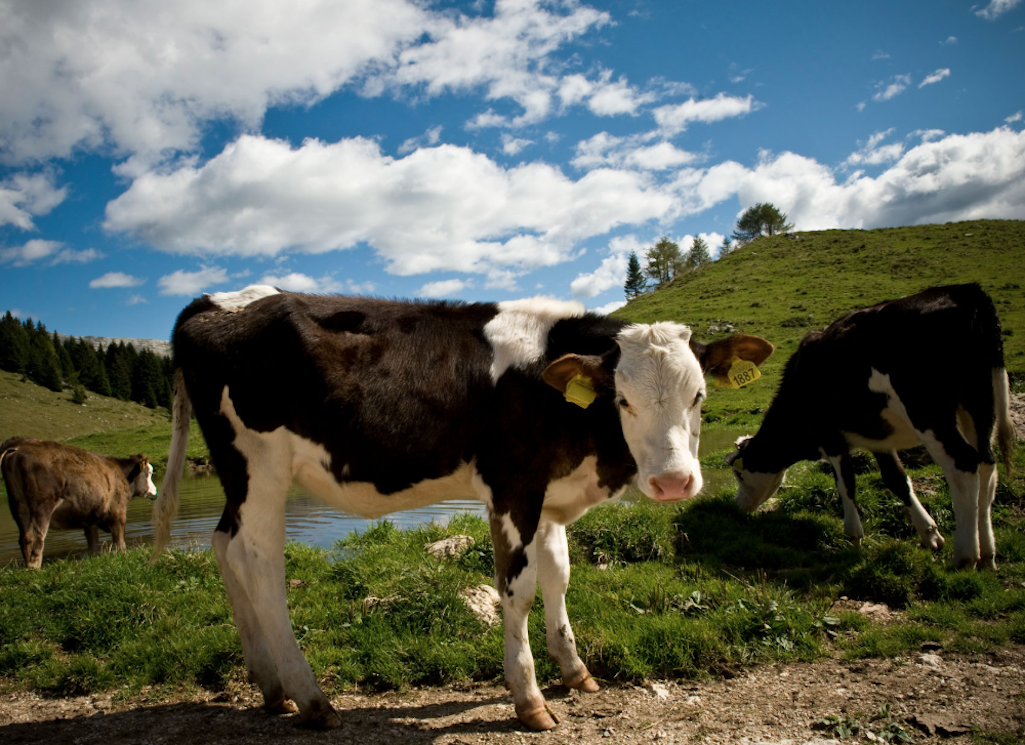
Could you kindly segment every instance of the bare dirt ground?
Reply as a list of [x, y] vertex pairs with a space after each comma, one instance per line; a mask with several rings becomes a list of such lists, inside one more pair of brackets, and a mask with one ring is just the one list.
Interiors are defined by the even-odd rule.
[[[809, 663], [764, 666], [738, 672], [734, 677], [700, 681], [663, 681], [641, 686], [608, 684], [597, 694], [579, 694], [554, 685], [544, 692], [561, 724], [551, 732], [532, 734], [514, 720], [511, 698], [503, 687], [487, 684], [416, 689], [401, 693], [374, 694], [348, 693], [332, 698], [344, 721], [342, 728], [325, 733], [298, 726], [295, 716], [272, 716], [260, 710], [258, 694], [250, 688], [149, 702], [142, 697], [114, 705], [102, 696], [47, 698], [35, 693], [0, 693], [0, 741], [8, 745], [104, 744], [113, 742], [215, 744], [310, 743], [430, 743], [439, 745], [593, 743], [741, 743], [749, 745], [821, 745], [837, 742], [836, 733], [818, 723], [830, 715], [867, 724], [871, 737], [863, 730], [852, 741], [883, 741], [887, 721], [903, 729], [916, 742], [970, 743], [971, 728], [1013, 736], [1025, 734], [1025, 647], [1015, 646], [984, 654], [964, 655], [927, 647], [904, 658], [852, 662], [832, 659]], [[884, 705], [890, 706], [890, 719], [868, 721]]]

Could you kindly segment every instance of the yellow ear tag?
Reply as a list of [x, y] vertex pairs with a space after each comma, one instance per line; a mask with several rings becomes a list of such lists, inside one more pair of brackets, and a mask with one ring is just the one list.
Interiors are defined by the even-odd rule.
[[595, 399], [597, 395], [593, 386], [593, 382], [590, 378], [586, 377], [581, 374], [577, 374], [569, 381], [565, 390], [565, 399], [569, 402], [573, 403], [583, 408], [587, 408]]
[[726, 375], [726, 379], [723, 380], [717, 377], [715, 380], [716, 384], [722, 387], [737, 389], [752, 382], [761, 377], [760, 372], [755, 364], [749, 361], [734, 357], [730, 368]]

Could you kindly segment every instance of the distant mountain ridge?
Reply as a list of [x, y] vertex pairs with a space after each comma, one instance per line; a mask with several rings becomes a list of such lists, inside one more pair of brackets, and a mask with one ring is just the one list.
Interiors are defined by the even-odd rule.
[[120, 338], [115, 338], [88, 336], [73, 337], [69, 335], [57, 333], [58, 338], [63, 342], [69, 338], [80, 339], [95, 347], [100, 346], [104, 352], [111, 343], [118, 344], [123, 343], [133, 345], [137, 352], [148, 350], [159, 356], [166, 357], [171, 357], [171, 345], [169, 341], [154, 339]]

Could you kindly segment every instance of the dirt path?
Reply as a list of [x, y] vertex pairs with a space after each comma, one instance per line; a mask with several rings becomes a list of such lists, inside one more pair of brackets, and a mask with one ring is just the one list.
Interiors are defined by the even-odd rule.
[[[244, 744], [269, 743], [431, 743], [436, 745], [595, 743], [739, 743], [773, 745], [837, 742], [836, 733], [816, 724], [829, 715], [865, 723], [874, 737], [884, 738], [901, 728], [917, 742], [969, 743], [972, 726], [986, 732], [1025, 735], [1025, 647], [1017, 646], [985, 654], [963, 655], [926, 648], [904, 659], [845, 662], [833, 659], [814, 663], [766, 666], [743, 672], [730, 679], [655, 683], [644, 686], [607, 686], [598, 694], [582, 695], [552, 686], [545, 693], [561, 723], [552, 733], [532, 733], [521, 729], [514, 720], [511, 700], [504, 688], [492, 685], [456, 686], [377, 695], [345, 694], [333, 699], [345, 722], [339, 730], [319, 733], [298, 727], [293, 717], [273, 717], [262, 712], [251, 689], [147, 704], [141, 699], [115, 706], [101, 697], [45, 698], [33, 693], [0, 694], [0, 743], [32, 745], [134, 743]], [[869, 722], [870, 717], [888, 704], [890, 717]], [[863, 730], [853, 741], [872, 741]]]

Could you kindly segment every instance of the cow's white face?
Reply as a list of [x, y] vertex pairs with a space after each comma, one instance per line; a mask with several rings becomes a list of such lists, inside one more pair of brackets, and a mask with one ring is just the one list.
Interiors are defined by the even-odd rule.
[[703, 484], [698, 457], [699, 431], [701, 419], [701, 402], [706, 395], [705, 379], [697, 359], [689, 346], [691, 332], [688, 327], [673, 323], [661, 322], [650, 325], [635, 325], [624, 329], [617, 338], [621, 353], [615, 374], [616, 393], [624, 437], [638, 466], [637, 486], [648, 497], [661, 501], [676, 501], [689, 498], [698, 493]]
[[735, 443], [737, 451], [726, 456], [726, 461], [732, 468], [738, 487], [735, 502], [738, 508], [745, 512], [749, 513], [754, 511], [777, 492], [781, 485], [785, 476], [786, 470], [775, 472], [766, 472], [752, 471], [746, 468], [744, 462], [744, 454], [751, 437], [739, 438]]
[[152, 480], [152, 475], [154, 471], [153, 466], [147, 462], [144, 462], [138, 474], [131, 485], [133, 496], [141, 496], [145, 495], [154, 498], [157, 496], [157, 489]]

